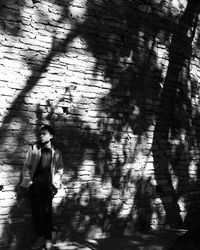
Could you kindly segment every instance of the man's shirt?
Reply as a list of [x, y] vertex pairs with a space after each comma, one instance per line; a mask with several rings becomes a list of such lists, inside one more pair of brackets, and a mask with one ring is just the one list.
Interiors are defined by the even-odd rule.
[[52, 181], [51, 167], [52, 157], [52, 149], [50, 148], [41, 148], [41, 155], [40, 160], [35, 172], [33, 180], [36, 183], [41, 183], [39, 184], [47, 183], [51, 183]]

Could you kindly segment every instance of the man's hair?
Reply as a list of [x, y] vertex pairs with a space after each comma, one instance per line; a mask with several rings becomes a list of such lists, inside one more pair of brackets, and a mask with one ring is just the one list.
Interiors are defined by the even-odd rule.
[[51, 126], [49, 125], [42, 125], [39, 130], [42, 131], [42, 130], [46, 130], [52, 135], [54, 135], [54, 132]]

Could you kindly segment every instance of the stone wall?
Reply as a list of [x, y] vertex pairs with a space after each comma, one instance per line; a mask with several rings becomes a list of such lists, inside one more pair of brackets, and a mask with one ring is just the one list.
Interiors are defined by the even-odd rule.
[[65, 172], [63, 178], [63, 186], [54, 199], [54, 211], [55, 237], [63, 239], [72, 235], [77, 234], [85, 238], [105, 237], [112, 235], [131, 234], [137, 230], [159, 229], [165, 227], [186, 227], [198, 219], [200, 193], [199, 189], [200, 131], [199, 79], [200, 75], [199, 58], [199, 24], [198, 20], [199, 6], [198, 0], [187, 1], [183, 0], [164, 1], [158, 0], [138, 0], [134, 1], [116, 0], [74, 0], [67, 1], [51, 0], [47, 1], [33, 0], [1, 0], [0, 6], [0, 165], [0, 246], [10, 249], [20, 249], [34, 238], [31, 221], [28, 193], [18, 187], [23, 162], [28, 145], [37, 141], [37, 130], [41, 124], [51, 124], [56, 131], [54, 142], [63, 153]]

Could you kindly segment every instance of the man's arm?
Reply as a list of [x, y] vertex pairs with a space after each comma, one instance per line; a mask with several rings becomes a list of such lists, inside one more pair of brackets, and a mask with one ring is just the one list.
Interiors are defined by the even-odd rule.
[[23, 165], [22, 172], [22, 177], [20, 185], [21, 187], [28, 188], [31, 184], [32, 183], [31, 176], [31, 161], [33, 148], [34, 147], [30, 146], [26, 154], [25, 160]]
[[62, 155], [59, 151], [58, 153], [58, 157], [56, 161], [55, 168], [55, 173], [53, 177], [53, 184], [54, 184], [56, 188], [60, 188], [61, 186], [61, 181], [63, 173], [63, 162]]

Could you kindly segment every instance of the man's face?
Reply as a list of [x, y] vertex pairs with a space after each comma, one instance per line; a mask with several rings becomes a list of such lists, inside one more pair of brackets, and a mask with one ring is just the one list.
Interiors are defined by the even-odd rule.
[[49, 142], [53, 137], [54, 136], [50, 133], [48, 132], [50, 131], [43, 129], [45, 130], [41, 130], [40, 133], [40, 142], [43, 144], [45, 144]]

